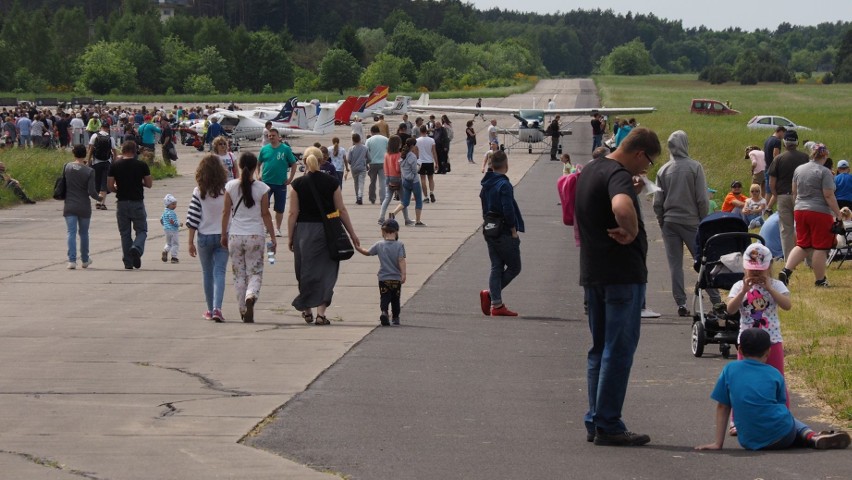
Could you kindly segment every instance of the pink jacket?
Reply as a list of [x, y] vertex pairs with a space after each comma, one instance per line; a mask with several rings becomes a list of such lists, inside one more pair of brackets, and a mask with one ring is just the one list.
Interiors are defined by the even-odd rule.
[[557, 182], [557, 187], [562, 207], [563, 217], [563, 222], [565, 225], [574, 226], [575, 246], [580, 247], [580, 238], [578, 226], [575, 223], [574, 213], [575, 207], [575, 200], [577, 181], [580, 173], [579, 171], [566, 176], [561, 176]]

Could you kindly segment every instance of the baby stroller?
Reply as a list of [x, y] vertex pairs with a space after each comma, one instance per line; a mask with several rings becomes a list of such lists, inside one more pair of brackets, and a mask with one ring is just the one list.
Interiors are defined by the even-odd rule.
[[728, 213], [716, 213], [708, 216], [699, 224], [696, 240], [696, 249], [697, 255], [694, 261], [694, 268], [698, 273], [693, 304], [693, 319], [691, 339], [691, 347], [694, 357], [702, 357], [705, 345], [710, 343], [719, 344], [722, 358], [729, 358], [732, 345], [736, 345], [739, 329], [739, 312], [728, 315], [722, 303], [710, 312], [704, 312], [703, 294], [705, 289], [720, 289], [729, 290], [738, 281], [743, 279], [743, 275], [741, 255], [754, 239], [764, 243], [762, 236], [748, 232], [748, 226], [740, 215]]

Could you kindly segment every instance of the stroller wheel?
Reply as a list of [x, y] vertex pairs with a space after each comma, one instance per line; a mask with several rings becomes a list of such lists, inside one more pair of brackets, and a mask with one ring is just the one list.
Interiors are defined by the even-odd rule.
[[724, 343], [720, 345], [720, 351], [723, 358], [727, 359], [730, 357], [731, 349], [731, 345]]
[[691, 337], [692, 347], [692, 352], [695, 357], [701, 357], [704, 351], [704, 347], [707, 342], [705, 330], [703, 323], [700, 321], [694, 321], [692, 327], [692, 333]]

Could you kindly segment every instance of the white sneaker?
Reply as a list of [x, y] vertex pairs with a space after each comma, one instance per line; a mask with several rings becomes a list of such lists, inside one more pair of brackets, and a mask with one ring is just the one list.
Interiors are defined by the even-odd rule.
[[275, 232], [276, 237], [282, 237], [282, 234], [280, 229], [276, 229], [276, 234]]
[[92, 259], [91, 258], [87, 261], [83, 261], [81, 265], [83, 269], [85, 269], [89, 267], [92, 263]]
[[68, 262], [67, 266], [66, 268], [70, 270], [76, 269], [76, 262]]
[[646, 308], [647, 309], [642, 309], [641, 314], [641, 318], [658, 318], [662, 315], [658, 313]]

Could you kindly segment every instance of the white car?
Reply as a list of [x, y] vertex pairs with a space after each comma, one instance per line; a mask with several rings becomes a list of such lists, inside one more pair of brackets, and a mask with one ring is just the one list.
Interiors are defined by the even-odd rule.
[[747, 123], [747, 127], [753, 129], [760, 129], [764, 128], [769, 129], [774, 129], [779, 126], [783, 126], [789, 130], [811, 130], [810, 128], [796, 124], [785, 117], [770, 115], [753, 116]]

